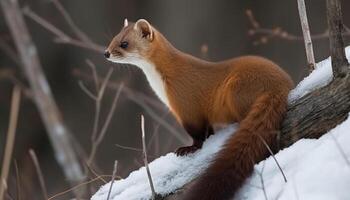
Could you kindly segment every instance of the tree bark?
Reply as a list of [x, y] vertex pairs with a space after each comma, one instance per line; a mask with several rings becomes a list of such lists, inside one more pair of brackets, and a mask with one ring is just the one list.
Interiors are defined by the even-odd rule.
[[332, 61], [332, 66], [334, 77], [339, 77], [343, 76], [347, 73], [348, 73], [349, 68], [349, 64], [346, 58], [344, 48], [344, 43], [343, 39], [342, 34], [344, 30], [344, 27], [342, 19], [341, 5], [340, 0], [328, 0], [326, 1], [327, 5], [327, 18], [329, 29], [330, 50]]

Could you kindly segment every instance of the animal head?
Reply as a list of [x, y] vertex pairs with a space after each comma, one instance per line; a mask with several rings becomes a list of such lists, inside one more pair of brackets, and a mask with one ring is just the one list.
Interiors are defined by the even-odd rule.
[[118, 34], [113, 38], [105, 52], [105, 57], [110, 61], [118, 63], [134, 64], [135, 65], [149, 56], [153, 49], [153, 45], [155, 37], [155, 29], [151, 26], [149, 22], [144, 19], [140, 19], [135, 23], [129, 23], [127, 19], [124, 20], [124, 25], [119, 34]]

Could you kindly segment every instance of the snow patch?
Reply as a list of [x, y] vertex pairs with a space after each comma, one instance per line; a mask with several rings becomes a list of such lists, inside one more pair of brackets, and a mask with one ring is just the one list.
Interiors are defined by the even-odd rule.
[[[291, 91], [289, 95], [289, 101], [292, 102], [311, 92], [316, 89], [320, 88], [326, 85], [332, 80], [333, 76], [331, 64], [331, 59], [329, 56], [328, 58], [316, 64], [315, 70], [302, 80], [296, 87], [296, 88]], [[346, 56], [347, 54], [347, 59], [350, 60], [350, 46], [349, 46], [345, 48]]]
[[[214, 156], [220, 149], [225, 140], [236, 130], [237, 125], [232, 125], [207, 139], [203, 145], [203, 148], [193, 154], [188, 156], [178, 157], [174, 153], [170, 153], [155, 160], [149, 164], [151, 174], [156, 192], [162, 195], [165, 195], [173, 192], [192, 180], [207, 168], [207, 166]], [[151, 196], [151, 192], [145, 168], [143, 167], [133, 172], [125, 179], [119, 180], [114, 182], [110, 200], [149, 200]], [[108, 194], [110, 183], [109, 183], [101, 187], [101, 188], [90, 200], [105, 200]]]

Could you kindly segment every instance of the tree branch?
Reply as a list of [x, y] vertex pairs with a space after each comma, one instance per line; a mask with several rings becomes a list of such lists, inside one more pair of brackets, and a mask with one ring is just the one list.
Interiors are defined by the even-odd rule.
[[315, 67], [315, 61], [313, 48], [308, 21], [306, 9], [305, 2], [304, 0], [298, 0], [298, 5], [299, 15], [301, 23], [303, 34], [304, 41], [306, 53], [309, 69], [310, 73]]
[[[84, 179], [82, 171], [82, 167], [72, 146], [69, 138], [72, 137], [64, 124], [51, 92], [50, 87], [42, 70], [36, 48], [32, 40], [16, 0], [1, 0], [0, 3], [2, 10], [5, 15], [5, 19], [10, 30], [20, 57], [22, 64], [23, 71], [24, 71], [30, 84], [35, 103], [38, 109], [45, 126], [54, 150], [55, 152], [56, 159], [60, 165], [66, 177], [71, 184], [77, 183]], [[80, 196], [77, 192], [76, 195]]]
[[342, 18], [341, 5], [339, 0], [328, 0], [326, 1], [327, 5], [327, 18], [329, 29], [330, 38], [329, 36], [330, 45], [330, 49], [332, 61], [332, 65], [333, 73], [334, 77], [342, 77], [348, 72], [349, 64], [346, 58], [344, 48], [344, 43], [342, 35], [345, 29], [344, 28]]

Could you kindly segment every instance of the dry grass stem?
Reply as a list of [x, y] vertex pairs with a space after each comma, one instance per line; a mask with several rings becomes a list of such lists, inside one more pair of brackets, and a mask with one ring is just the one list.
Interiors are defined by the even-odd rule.
[[115, 179], [117, 171], [118, 162], [119, 161], [115, 160], [114, 165], [112, 177], [110, 186], [107, 197], [107, 200], [111, 199], [110, 198], [111, 193], [112, 189]]
[[315, 65], [315, 60], [314, 55], [313, 46], [311, 38], [307, 15], [306, 9], [305, 2], [304, 0], [297, 0], [298, 4], [298, 7], [299, 15], [301, 23], [303, 35], [307, 60], [310, 72], [314, 70], [316, 63]]
[[[106, 177], [111, 177], [111, 175], [100, 175], [100, 176], [85, 182], [79, 184], [69, 189], [62, 192], [56, 194], [47, 199], [47, 200], [51, 200], [66, 194], [72, 191], [74, 191], [88, 184], [92, 183], [96, 181], [101, 180], [101, 178]], [[116, 177], [119, 178], [121, 177]]]
[[39, 161], [34, 150], [32, 149], [30, 149], [29, 152], [30, 156], [35, 167], [36, 171], [39, 181], [40, 185], [43, 195], [44, 199], [48, 199], [48, 194], [44, 177], [40, 166]]
[[146, 148], [145, 135], [144, 116], [142, 114], [141, 116], [141, 125], [142, 139], [143, 153], [144, 159], [144, 163], [146, 170], [149, 182], [152, 193], [152, 200], [154, 200], [155, 199], [157, 195], [155, 191], [153, 183], [152, 178], [148, 164], [147, 152]]
[[20, 177], [18, 165], [16, 159], [14, 162], [15, 169], [16, 179], [16, 196], [17, 200], [21, 200], [22, 199], [21, 194], [22, 190], [21, 189], [21, 179]]
[[287, 182], [287, 179], [281, 167], [274, 154], [270, 147], [262, 136], [258, 134], [256, 134], [260, 139], [264, 145], [267, 149], [274, 160], [283, 177], [284, 181]]
[[21, 92], [20, 88], [16, 85], [13, 90], [11, 103], [9, 126], [5, 145], [4, 156], [2, 164], [2, 167], [0, 181], [0, 200], [3, 200], [5, 193], [7, 189], [7, 180], [10, 168], [11, 163], [11, 159], [15, 140], [16, 129], [17, 127], [19, 108], [20, 108]]

